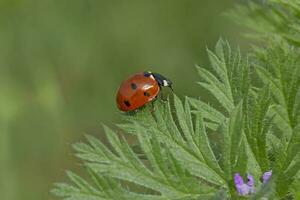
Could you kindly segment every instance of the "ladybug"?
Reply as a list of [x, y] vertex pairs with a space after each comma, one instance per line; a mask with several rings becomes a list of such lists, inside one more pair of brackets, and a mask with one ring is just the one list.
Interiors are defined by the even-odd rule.
[[153, 101], [157, 96], [161, 90], [162, 87], [168, 87], [172, 89], [172, 82], [161, 74], [149, 72], [143, 72], [132, 75], [128, 78], [122, 82], [117, 93], [116, 99], [118, 108], [122, 111], [126, 112], [135, 110], [143, 106], [147, 103]]

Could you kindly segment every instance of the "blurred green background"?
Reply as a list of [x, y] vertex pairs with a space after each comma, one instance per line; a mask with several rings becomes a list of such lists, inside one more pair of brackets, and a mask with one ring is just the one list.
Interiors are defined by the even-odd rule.
[[199, 96], [199, 88], [194, 82], [198, 79], [194, 64], [207, 65], [206, 47], [213, 48], [220, 35], [236, 44], [244, 42], [239, 38], [239, 30], [227, 19], [220, 14], [233, 6], [235, 0], [71, 0], [0, 0], [0, 200], [33, 200], [56, 199], [48, 194], [53, 183], [65, 180], [64, 169], [78, 169], [80, 163], [73, 157], [70, 144], [83, 139], [86, 133], [101, 136], [101, 123], [112, 124], [120, 121], [118, 111], [115, 105], [115, 93], [121, 81], [132, 73], [147, 70], [159, 72], [173, 80], [176, 93], [180, 96]]

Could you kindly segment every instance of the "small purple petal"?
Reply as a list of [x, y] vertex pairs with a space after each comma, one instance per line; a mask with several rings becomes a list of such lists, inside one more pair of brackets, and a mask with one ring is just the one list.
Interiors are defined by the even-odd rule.
[[247, 178], [248, 180], [247, 185], [251, 187], [255, 186], [254, 185], [254, 179], [252, 175], [251, 174], [247, 174]]
[[251, 189], [252, 188], [248, 185], [244, 183], [243, 178], [239, 175], [241, 174], [237, 173], [234, 176], [234, 181], [236, 189], [239, 194], [239, 195], [244, 196], [248, 195], [250, 193]]
[[243, 185], [244, 183], [243, 178], [239, 175], [241, 174], [237, 173], [234, 175], [234, 182], [236, 186], [239, 185]]
[[246, 184], [241, 184], [243, 185], [236, 185], [237, 192], [238, 192], [240, 196], [244, 196], [248, 195], [250, 191], [250, 187]]
[[263, 183], [267, 183], [270, 178], [271, 178], [272, 174], [272, 170], [265, 172], [262, 177], [263, 181]]
[[251, 174], [247, 174], [247, 178], [248, 180], [247, 184], [249, 187], [249, 193], [255, 193], [254, 180], [253, 176]]

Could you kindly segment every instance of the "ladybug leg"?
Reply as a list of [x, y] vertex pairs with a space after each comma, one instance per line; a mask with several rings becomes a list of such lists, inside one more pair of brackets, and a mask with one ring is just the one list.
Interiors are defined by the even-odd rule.
[[155, 96], [153, 100], [150, 102], [151, 106], [151, 110], [150, 111], [151, 113], [155, 111], [155, 107], [154, 104], [155, 102], [158, 98], [158, 96]]
[[167, 103], [168, 102], [167, 98], [161, 98], [161, 100], [163, 103]]
[[125, 113], [125, 115], [134, 116], [138, 111], [138, 109], [134, 109], [136, 110], [132, 110]]
[[163, 94], [163, 92], [161, 92], [160, 96], [160, 100], [164, 103], [168, 102], [168, 100]]
[[[154, 102], [156, 100], [151, 101], [151, 109], [150, 111], [152, 114], [155, 110]], [[156, 99], [156, 97], [154, 98]]]

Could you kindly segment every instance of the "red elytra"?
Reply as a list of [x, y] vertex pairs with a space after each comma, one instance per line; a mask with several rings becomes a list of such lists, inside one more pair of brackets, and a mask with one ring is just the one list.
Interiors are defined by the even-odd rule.
[[116, 99], [118, 108], [122, 111], [126, 112], [135, 110], [143, 106], [147, 103], [152, 101], [156, 98], [160, 91], [162, 86], [166, 86], [171, 87], [172, 82], [161, 75], [157, 73], [146, 72], [142, 72], [133, 75], [128, 78], [122, 82], [117, 93]]

